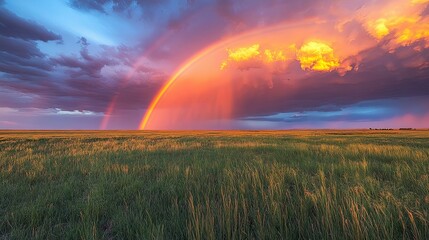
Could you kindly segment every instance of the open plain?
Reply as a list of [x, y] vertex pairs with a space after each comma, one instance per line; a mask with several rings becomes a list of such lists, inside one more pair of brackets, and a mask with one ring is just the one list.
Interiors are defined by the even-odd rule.
[[260, 239], [429, 239], [429, 131], [304, 130], [300, 131], [177, 131], [173, 132], [153, 131], [0, 131], [0, 239]]

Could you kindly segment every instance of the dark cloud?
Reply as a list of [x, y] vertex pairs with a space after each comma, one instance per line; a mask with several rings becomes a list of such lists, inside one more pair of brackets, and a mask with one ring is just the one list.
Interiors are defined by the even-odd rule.
[[[78, 56], [72, 55], [66, 55], [50, 58], [33, 56], [29, 58], [24, 58], [7, 53], [0, 53], [1, 58], [0, 69], [3, 73], [0, 77], [1, 86], [0, 90], [7, 91], [9, 95], [2, 95], [0, 107], [7, 107], [48, 109], [57, 108], [68, 111], [85, 110], [96, 112], [104, 112], [115, 97], [115, 106], [121, 109], [139, 110], [147, 106], [166, 78], [164, 74], [158, 70], [142, 65], [136, 67], [135, 74], [130, 74], [126, 71], [120, 72], [112, 72], [102, 75], [101, 70], [105, 67], [111, 67], [117, 64], [127, 67], [132, 67], [127, 63], [134, 63], [136, 58], [132, 50], [124, 46], [116, 47], [103, 47], [100, 54], [94, 55], [90, 54], [89, 49], [90, 43], [83, 37], [78, 43], [82, 45]], [[21, 101], [18, 96], [28, 96]], [[10, 101], [10, 95], [14, 96], [15, 101]], [[3, 97], [7, 97], [9, 101], [2, 101]]]
[[89, 45], [89, 43], [85, 37], [81, 37], [78, 42], [79, 43], [84, 47], [90, 46]]
[[2, 36], [0, 35], [0, 76], [1, 92], [7, 92], [0, 97], [0, 107], [49, 109], [56, 108], [69, 111], [80, 110], [87, 110], [97, 112], [104, 112], [114, 96], [116, 96], [116, 105], [122, 109], [141, 109], [147, 106], [154, 94], [165, 80], [163, 73], [153, 68], [142, 65], [136, 67], [136, 73], [128, 76], [128, 72], [124, 71], [113, 70], [103, 75], [101, 72], [104, 67], [113, 67], [118, 64], [124, 68], [131, 68], [138, 59], [139, 53], [132, 48], [124, 46], [115, 47], [103, 46], [98, 46], [101, 50], [96, 54], [91, 54], [90, 49], [91, 44], [83, 37], [76, 42], [82, 46], [78, 55], [64, 55], [49, 57], [38, 49], [35, 40], [24, 39]]
[[44, 55], [37, 47], [36, 43], [33, 41], [25, 41], [25, 40], [8, 37], [2, 36], [0, 34], [0, 52], [4, 52], [21, 57], [25, 58], [38, 57], [43, 57]]
[[139, 53], [136, 49], [124, 46], [115, 47], [101, 46], [93, 46], [100, 49], [97, 54], [91, 54], [90, 49], [91, 45], [86, 38], [82, 37], [76, 42], [82, 46], [78, 55], [72, 55], [48, 56], [38, 48], [37, 41], [56, 41], [61, 40], [61, 36], [53, 33], [37, 23], [25, 20], [19, 17], [5, 9], [0, 9], [0, 82], [1, 86], [0, 107], [50, 109], [56, 108], [68, 111], [81, 110], [87, 110], [97, 112], [104, 112], [114, 96], [118, 99], [116, 105], [123, 109], [140, 109], [145, 107], [164, 81], [164, 75], [155, 69], [144, 66], [139, 66], [135, 75], [127, 76], [127, 72], [116, 72], [112, 70], [107, 74], [100, 73], [104, 67], [112, 67], [119, 64], [124, 68], [131, 68], [138, 59]]
[[424, 116], [429, 108], [427, 104], [429, 100], [429, 95], [424, 96], [410, 97], [377, 100], [364, 101], [359, 103], [345, 106], [343, 108], [331, 109], [330, 111], [326, 112], [315, 110], [310, 111], [294, 112], [283, 114], [279, 114], [268, 116], [247, 117], [242, 119], [244, 120], [287, 123], [320, 122], [338, 121], [338, 120], [350, 122], [359, 122], [378, 121], [403, 115], [403, 111], [405, 108], [407, 112], [416, 116]]
[[48, 71], [52, 70], [52, 64], [48, 59], [44, 58], [32, 57], [34, 58], [23, 58], [13, 55], [6, 53], [1, 53], [0, 51], [0, 57], [2, 60], [2, 64], [11, 66], [13, 65], [27, 67], [31, 67], [46, 71]]
[[95, 58], [85, 59], [87, 58], [79, 58], [68, 56], [58, 56], [60, 57], [51, 58], [52, 62], [57, 65], [69, 68], [69, 70], [67, 70], [72, 77], [76, 77], [84, 75], [97, 78], [101, 77], [100, 72], [103, 67], [114, 63], [114, 61], [109, 59]]
[[72, 6], [79, 9], [90, 10], [96, 10], [105, 13], [104, 6], [105, 3], [106, 5], [108, 1], [100, 1], [82, 0], [72, 0], [70, 2]]
[[[13, 107], [58, 108], [69, 111], [80, 110], [85, 110], [97, 112], [105, 112], [115, 95], [116, 101], [115, 106], [119, 109], [141, 109], [148, 105], [150, 101], [161, 86], [163, 81], [151, 81], [150, 76], [145, 79], [139, 78], [138, 81], [130, 81], [121, 87], [119, 83], [122, 79], [96, 78], [87, 76], [83, 76], [75, 78], [63, 78], [52, 75], [40, 77], [31, 81], [0, 80], [3, 91], [7, 90], [10, 94], [1, 96], [0, 99], [0, 107]], [[27, 96], [23, 102], [18, 99], [20, 95]], [[4, 97], [8, 97], [9, 101], [1, 101]], [[10, 101], [12, 95], [16, 100]]]
[[93, 56], [89, 54], [88, 47], [89, 43], [83, 36], [79, 41], [82, 47], [80, 53], [80, 57], [72, 56], [66, 56], [62, 55], [58, 57], [51, 58], [52, 62], [57, 65], [63, 66], [72, 69], [69, 74], [73, 77], [78, 77], [84, 75], [97, 78], [101, 77], [100, 72], [103, 67], [112, 65], [118, 63], [113, 59], [108, 57], [102, 56]]
[[[259, 121], [277, 122], [288, 123], [293, 123], [314, 122], [320, 122], [337, 121], [339, 118], [342, 121], [349, 121], [353, 122], [360, 121], [374, 121], [381, 120], [392, 116], [388, 115], [383, 115], [377, 114], [379, 115], [365, 113], [353, 112], [345, 112], [341, 111], [333, 111], [328, 114], [323, 114], [315, 112], [311, 112], [309, 113], [305, 112], [297, 113], [296, 115], [280, 117], [251, 117], [245, 118], [242, 120]], [[354, 110], [358, 110], [358, 108]]]
[[[42, 65], [41, 67], [50, 67], [48, 66], [43, 66], [45, 65], [43, 61], [42, 61], [40, 65], [38, 62], [34, 62], [26, 61], [27, 65], [17, 65], [16, 63], [10, 62], [0, 62], [0, 72], [7, 74], [9, 78], [14, 79], [22, 79], [26, 80], [33, 79], [36, 77], [45, 77], [50, 75], [43, 69], [36, 67]], [[1, 53], [0, 56], [4, 56]], [[20, 63], [20, 60], [16, 61]]]
[[52, 70], [52, 63], [46, 57], [37, 47], [36, 43], [33, 41], [25, 41], [25, 40], [8, 37], [0, 36], [0, 72], [7, 74], [9, 78], [20, 79], [26, 79], [24, 80], [32, 79], [35, 77], [47, 76], [49, 71]]
[[1, 77], [0, 81], [31, 81], [43, 77], [47, 77], [52, 69], [52, 64], [45, 54], [41, 52], [37, 45], [36, 41], [41, 41], [45, 42], [52, 41], [60, 41], [62, 37], [48, 30], [44, 27], [34, 22], [26, 20], [5, 9], [0, 6], [0, 69]]
[[84, 10], [95, 10], [104, 13], [106, 13], [111, 10], [115, 12], [125, 12], [130, 10], [130, 8], [139, 7], [145, 11], [146, 13], [150, 13], [154, 7], [160, 6], [167, 1], [165, 0], [73, 0], [69, 2], [73, 7]]
[[34, 22], [26, 20], [3, 8], [0, 8], [0, 34], [3, 36], [17, 38], [25, 40], [37, 40], [47, 42], [47, 41], [60, 40], [62, 39], [61, 36], [54, 33], [48, 30], [44, 27]]
[[243, 27], [243, 25], [250, 27], [257, 25], [267, 25], [282, 21], [292, 20], [297, 18], [304, 19], [311, 16], [321, 15], [324, 14], [323, 9], [328, 9], [330, 5], [321, 0], [284, 1], [268, 0], [262, 2], [257, 0], [245, 1], [247, 2], [228, 0], [217, 0], [215, 2], [216, 10], [220, 16], [227, 19], [235, 27]]

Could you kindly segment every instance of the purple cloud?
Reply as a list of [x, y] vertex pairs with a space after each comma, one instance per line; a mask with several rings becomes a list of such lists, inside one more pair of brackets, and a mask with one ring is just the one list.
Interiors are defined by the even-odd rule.
[[45, 42], [56, 40], [58, 41], [62, 40], [62, 37], [48, 30], [44, 27], [34, 22], [29, 21], [24, 19], [5, 9], [0, 7], [0, 32], [2, 36], [17, 38], [25, 40], [37, 40]]

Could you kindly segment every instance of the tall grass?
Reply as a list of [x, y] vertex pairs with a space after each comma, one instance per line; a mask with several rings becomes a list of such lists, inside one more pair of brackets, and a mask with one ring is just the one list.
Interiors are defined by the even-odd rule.
[[26, 132], [2, 131], [0, 135], [0, 239], [209, 239], [429, 239], [429, 131], [394, 132], [337, 131], [183, 132]]

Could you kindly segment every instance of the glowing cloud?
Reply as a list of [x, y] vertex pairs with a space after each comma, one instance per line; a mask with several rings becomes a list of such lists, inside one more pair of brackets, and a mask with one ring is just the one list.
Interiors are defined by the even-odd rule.
[[261, 49], [259, 44], [255, 44], [249, 47], [243, 47], [235, 49], [227, 49], [228, 56], [227, 60], [225, 60], [221, 63], [220, 67], [221, 71], [228, 67], [230, 63], [237, 64], [239, 69], [246, 69], [257, 66], [259, 64], [265, 63], [268, 64], [276, 62], [282, 62], [286, 61], [286, 56], [282, 50]]
[[[425, 8], [425, 4], [429, 2], [428, 0], [415, 0], [409, 1], [399, 0], [397, 1], [392, 1], [390, 5], [384, 6], [380, 12], [375, 12], [361, 19], [364, 23], [365, 28], [367, 29], [368, 33], [378, 40], [386, 39], [388, 43], [386, 46], [389, 50], [392, 50], [399, 46], [407, 46], [417, 41], [424, 40], [429, 41], [429, 20], [422, 14]], [[368, 11], [366, 8], [362, 10]]]
[[411, 0], [412, 4], [420, 4], [429, 3], [429, 0], [412, 0], [412, 2]]
[[425, 39], [429, 37], [429, 23], [420, 21], [420, 17], [413, 16], [409, 17], [393, 16], [389, 19], [381, 18], [376, 21], [374, 25], [374, 29], [372, 34], [378, 39], [382, 39], [390, 33], [392, 32], [391, 40], [395, 43], [402, 46], [406, 46], [418, 40]]
[[229, 64], [230, 62], [237, 63], [248, 62], [253, 60], [257, 60], [258, 56], [260, 56], [260, 52], [259, 49], [260, 45], [259, 44], [255, 44], [249, 47], [244, 47], [233, 50], [231, 49], [227, 49], [228, 56], [227, 60], [223, 61], [220, 67], [221, 70], [225, 69]]
[[340, 65], [338, 58], [334, 57], [334, 52], [332, 48], [326, 44], [319, 42], [311, 41], [301, 46], [301, 48], [297, 51], [296, 56], [297, 54], [297, 60], [300, 61], [301, 67], [304, 70], [312, 70], [317, 71], [328, 72], [336, 69]]
[[279, 50], [280, 51], [276, 51], [267, 49], [264, 52], [265, 57], [265, 61], [269, 63], [273, 62], [284, 61], [286, 60], [286, 56], [285, 58], [283, 51]]
[[398, 29], [396, 34], [395, 35], [395, 42], [400, 45], [405, 46], [412, 44], [414, 42], [425, 39], [428, 40], [429, 36], [429, 23], [418, 23], [418, 19], [414, 21], [408, 21], [403, 24], [400, 29]]
[[386, 22], [387, 20], [383, 18], [379, 18], [381, 19], [378, 19], [374, 22], [370, 22], [369, 25], [370, 26], [369, 30], [372, 35], [378, 39], [381, 39], [390, 33], [388, 32], [390, 32], [386, 25]]
[[241, 61], [245, 61], [256, 57], [260, 54], [259, 49], [260, 45], [259, 44], [255, 44], [251, 46], [246, 48], [241, 48], [234, 50], [228, 50], [228, 58], [233, 61], [239, 62]]

